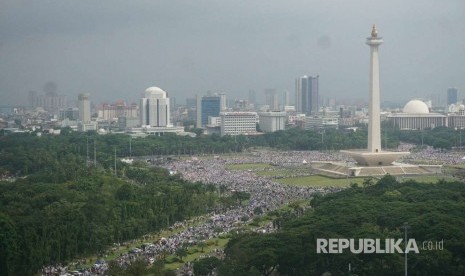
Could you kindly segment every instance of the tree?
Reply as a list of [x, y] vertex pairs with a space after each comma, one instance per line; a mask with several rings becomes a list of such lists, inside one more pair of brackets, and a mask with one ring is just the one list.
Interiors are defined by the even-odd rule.
[[322, 275], [327, 272], [333, 275], [345, 275], [347, 271], [347, 264], [351, 263], [352, 271], [359, 275], [398, 275], [403, 273], [403, 254], [387, 254], [380, 258], [374, 254], [353, 254], [349, 251], [338, 254], [316, 254], [316, 239], [320, 237], [343, 237], [383, 239], [403, 239], [403, 233], [399, 227], [407, 220], [411, 228], [408, 236], [418, 241], [443, 241], [444, 249], [433, 251], [420, 249], [420, 254], [409, 255], [409, 263], [418, 275], [435, 275], [440, 274], [461, 275], [463, 271], [465, 236], [462, 230], [465, 226], [465, 222], [462, 218], [465, 211], [465, 186], [463, 182], [418, 183], [412, 180], [400, 184], [391, 176], [386, 176], [364, 188], [348, 189], [340, 192], [314, 197], [312, 204], [312, 211], [306, 212], [301, 216], [289, 220], [287, 213], [276, 213], [275, 225], [283, 223], [277, 233], [246, 233], [233, 236], [225, 247], [225, 259], [217, 269], [219, 275], [249, 275], [258, 270], [261, 275], [271, 275], [275, 273], [282, 275]]
[[183, 257], [186, 257], [188, 254], [188, 252], [186, 248], [184, 247], [179, 247], [175, 252], [176, 256], [178, 256], [182, 262]]
[[365, 186], [365, 188], [368, 187], [373, 186], [374, 184], [373, 178], [369, 177], [364, 179], [362, 184], [364, 188]]
[[111, 261], [110, 263], [109, 261], [109, 266], [107, 271], [106, 272], [107, 275], [112, 276], [123, 276], [125, 272], [125, 268], [124, 270], [116, 261]]
[[1, 213], [0, 214], [0, 271], [0, 275], [12, 275], [16, 274], [15, 271], [16, 265], [20, 265], [19, 260], [19, 240], [13, 223], [9, 217]]
[[125, 275], [137, 276], [141, 276], [146, 275], [147, 271], [148, 273], [147, 264], [144, 259], [140, 258], [139, 258], [128, 266], [125, 271]]
[[201, 241], [196, 245], [201, 248], [201, 252], [203, 253], [204, 252], [204, 248], [208, 246], [207, 245], [205, 241]]
[[251, 196], [250, 193], [249, 193], [242, 191], [237, 191], [231, 196], [242, 205], [243, 201], [250, 199]]
[[165, 262], [161, 260], [156, 260], [152, 265], [150, 269], [149, 267], [148, 273], [155, 275], [159, 275], [161, 276], [166, 275], [165, 270], [164, 272]]
[[194, 262], [193, 266], [194, 274], [197, 275], [212, 275], [213, 271], [219, 266], [221, 262], [218, 258], [214, 257], [206, 257]]

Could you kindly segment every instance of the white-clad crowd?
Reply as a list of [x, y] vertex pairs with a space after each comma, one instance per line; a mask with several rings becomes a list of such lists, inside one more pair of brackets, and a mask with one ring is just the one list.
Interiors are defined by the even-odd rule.
[[[225, 167], [230, 164], [265, 163], [284, 167], [301, 166], [312, 161], [320, 160], [337, 161], [346, 160], [346, 156], [338, 153], [309, 151], [303, 152], [294, 151], [284, 152], [268, 152], [264, 151], [236, 157], [194, 158], [190, 160], [176, 160], [165, 163], [163, 167], [175, 173], [179, 173], [184, 179], [194, 182], [200, 182], [213, 184], [220, 190], [223, 185], [229, 192], [238, 191], [250, 193], [250, 199], [246, 205], [238, 204], [226, 209], [218, 209], [197, 219], [197, 223], [191, 225], [186, 222], [178, 222], [172, 227], [178, 229], [177, 233], [136, 249], [132, 249], [116, 258], [116, 262], [123, 267], [140, 258], [144, 258], [148, 263], [152, 263], [156, 260], [160, 259], [169, 254], [173, 254], [182, 246], [195, 245], [202, 241], [213, 239], [221, 235], [241, 229], [255, 217], [276, 209], [285, 204], [298, 200], [310, 198], [313, 193], [317, 192], [322, 193], [338, 191], [338, 187], [318, 188], [304, 187], [283, 185], [275, 182], [271, 178], [261, 177], [249, 170], [229, 170]], [[108, 264], [102, 260], [90, 268], [81, 270], [69, 275], [103, 275], [108, 268]], [[67, 267], [57, 266], [47, 266], [42, 269], [42, 275], [62, 275], [70, 273]], [[262, 233], [274, 230], [271, 223], [259, 229]], [[182, 268], [183, 273], [191, 273], [192, 264], [188, 263]], [[214, 252], [221, 257], [221, 252]], [[255, 212], [259, 208], [262, 212]]]

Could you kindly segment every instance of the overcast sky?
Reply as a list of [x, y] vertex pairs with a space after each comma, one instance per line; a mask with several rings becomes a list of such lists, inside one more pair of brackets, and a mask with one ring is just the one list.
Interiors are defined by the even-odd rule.
[[26, 103], [27, 93], [32, 90], [42, 93], [44, 84], [50, 80], [56, 83], [58, 93], [67, 95], [68, 101], [74, 100], [79, 92], [91, 93], [91, 99], [96, 103], [120, 100], [136, 101], [148, 86], [158, 86], [184, 103], [184, 98], [207, 92], [226, 92], [229, 98], [247, 98], [248, 90], [255, 90], [258, 98], [262, 97], [266, 88], [290, 91], [293, 96], [295, 78], [304, 75], [320, 75], [320, 96], [338, 98], [368, 98], [369, 47], [365, 43], [374, 22], [385, 43], [380, 46], [381, 80], [381, 100], [400, 101], [437, 94], [445, 95], [448, 87], [457, 87], [461, 93], [465, 90], [465, 0], [285, 0], [281, 1], [265, 0], [162, 0], [0, 0], [0, 105]]

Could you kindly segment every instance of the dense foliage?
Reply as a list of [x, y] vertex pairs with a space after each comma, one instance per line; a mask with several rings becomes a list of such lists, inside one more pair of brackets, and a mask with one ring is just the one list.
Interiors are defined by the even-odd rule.
[[99, 150], [111, 147], [112, 139], [117, 136], [108, 136], [99, 140], [101, 147], [97, 152], [97, 164], [89, 164], [86, 160], [86, 137], [79, 135], [74, 136], [42, 137], [19, 135], [1, 137], [0, 150], [0, 167], [4, 174], [20, 176], [14, 182], [0, 181], [0, 275], [29, 275], [35, 273], [43, 265], [64, 262], [78, 256], [99, 252], [112, 243], [130, 239], [164, 228], [175, 222], [204, 213], [214, 206], [216, 199], [214, 186], [183, 181], [177, 176], [170, 176], [167, 170], [142, 166], [128, 166], [118, 163], [118, 177], [114, 176], [112, 155]]
[[[0, 136], [0, 180], [12, 177], [15, 182], [0, 182], [0, 275], [29, 274], [45, 264], [65, 261], [76, 256], [99, 251], [110, 243], [136, 237], [141, 234], [159, 229], [184, 218], [204, 212], [213, 205], [215, 196], [211, 186], [187, 183], [163, 170], [128, 166], [117, 160], [115, 172], [115, 155], [119, 158], [129, 156], [146, 156], [236, 152], [252, 147], [269, 147], [288, 150], [333, 150], [366, 147], [366, 130], [355, 131], [331, 130], [321, 131], [290, 129], [257, 136], [199, 136], [195, 138], [171, 135], [133, 139], [125, 135], [63, 132], [60, 136], [27, 134], [16, 134]], [[427, 144], [446, 149], [461, 144], [461, 131], [444, 128], [420, 131], [401, 131], [387, 127], [383, 133], [383, 144], [393, 148], [401, 141]], [[401, 197], [396, 198], [395, 204], [411, 204], [405, 197], [409, 193], [399, 188], [393, 193], [401, 192]], [[355, 189], [340, 194], [350, 193], [355, 199], [370, 195]], [[377, 221], [379, 229], [393, 231], [398, 234], [397, 226], [381, 224]], [[366, 205], [353, 206], [357, 211], [363, 206], [368, 209], [370, 214], [380, 206]], [[267, 271], [262, 267], [252, 267], [250, 273]], [[346, 216], [342, 216], [340, 224], [344, 226]], [[450, 253], [455, 257], [462, 258], [455, 251]], [[279, 270], [284, 271], [285, 265], [280, 263]], [[288, 252], [287, 257], [293, 256], [297, 252]], [[301, 266], [306, 269], [313, 269], [318, 267]], [[300, 246], [304, 246], [307, 242], [302, 240]], [[399, 261], [391, 256], [393, 262]], [[240, 202], [244, 198], [235, 198]], [[331, 200], [331, 196], [323, 200]], [[326, 233], [320, 229], [318, 233]]]
[[[28, 175], [36, 173], [35, 177], [48, 179], [56, 183], [72, 179], [85, 172], [86, 163], [92, 163], [94, 158], [102, 168], [111, 169], [114, 165], [114, 153], [117, 157], [136, 156], [150, 156], [192, 154], [213, 154], [235, 152], [239, 152], [252, 147], [268, 147], [285, 150], [332, 150], [366, 148], [367, 132], [363, 129], [354, 132], [345, 130], [328, 129], [324, 131], [292, 129], [255, 136], [238, 136], [234, 137], [213, 135], [207, 136], [202, 135], [195, 138], [184, 136], [170, 135], [131, 139], [126, 135], [98, 135], [94, 133], [76, 133], [63, 131], [61, 136], [44, 135], [38, 138], [33, 134], [20, 134], [0, 136], [0, 175]], [[461, 130], [446, 128], [436, 128], [432, 130], [421, 130], [402, 131], [383, 124], [382, 137], [383, 148], [396, 148], [400, 141], [421, 145], [430, 145], [436, 148], [449, 149], [465, 144], [465, 136], [462, 144]], [[117, 167], [120, 171], [124, 166], [118, 161]]]
[[347, 275], [350, 263], [353, 275], [402, 275], [404, 268], [404, 255], [399, 253], [391, 254], [355, 254], [345, 251], [341, 254], [316, 254], [316, 238], [388, 238], [401, 239], [405, 236], [401, 226], [406, 222], [410, 225], [409, 238], [413, 238], [421, 245], [423, 241], [444, 241], [443, 250], [420, 250], [419, 254], [412, 253], [408, 254], [409, 275], [463, 275], [465, 271], [465, 224], [463, 217], [465, 210], [465, 184], [461, 182], [446, 183], [441, 181], [435, 184], [420, 184], [413, 181], [400, 183], [390, 176], [386, 176], [375, 185], [368, 185], [364, 188], [354, 187], [341, 192], [322, 197], [317, 195], [312, 201], [313, 209], [301, 217], [287, 221], [277, 233], [269, 234], [248, 234], [235, 236], [227, 245], [225, 262], [219, 267], [220, 275], [269, 275], [277, 272], [281, 275], [321, 275], [326, 272], [336, 275]]

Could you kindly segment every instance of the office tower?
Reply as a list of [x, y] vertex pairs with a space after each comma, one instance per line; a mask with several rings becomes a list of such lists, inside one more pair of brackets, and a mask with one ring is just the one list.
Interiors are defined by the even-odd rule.
[[124, 102], [125, 101], [119, 100], [121, 101], [118, 101], [113, 104], [102, 104], [102, 105], [98, 107], [98, 118], [101, 119], [109, 121], [114, 120], [118, 118], [124, 117], [127, 118], [137, 118], [138, 116], [138, 107], [136, 103], [133, 103], [129, 105]]
[[29, 91], [28, 94], [28, 105], [31, 107], [37, 107], [38, 96], [36, 91]]
[[319, 76], [311, 77], [313, 76], [304, 76], [296, 79], [296, 108], [297, 112], [304, 113], [308, 115], [318, 112], [319, 104]]
[[141, 99], [140, 116], [141, 126], [159, 127], [164, 127], [171, 126], [170, 119], [170, 102], [166, 92], [161, 89], [157, 87], [148, 87], [145, 92], [145, 97]]
[[201, 125], [203, 126], [207, 124], [208, 122], [208, 118], [209, 116], [218, 117], [220, 112], [221, 112], [221, 97], [219, 96], [203, 96], [201, 100]]
[[285, 128], [287, 116], [286, 112], [282, 111], [270, 111], [268, 112], [264, 112], [258, 113], [259, 119], [259, 124], [261, 131], [266, 132], [273, 132], [286, 129]]
[[447, 105], [456, 104], [458, 101], [458, 92], [457, 88], [448, 88], [447, 93]]
[[283, 91], [282, 96], [282, 104], [283, 106], [287, 106], [291, 105], [289, 103], [290, 100], [289, 99], [290, 94], [289, 96], [289, 91]]
[[201, 102], [202, 97], [201, 96], [197, 94], [196, 97], [196, 127], [201, 129], [202, 125]]
[[248, 95], [248, 103], [250, 104], [254, 104], [255, 106], [256, 102], [256, 94], [254, 90], [249, 90]]
[[176, 99], [176, 97], [170, 97], [170, 102], [169, 100], [170, 104], [170, 110], [176, 110], [177, 106]]
[[275, 89], [265, 89], [265, 104], [268, 105], [270, 110], [275, 111], [279, 110], [279, 107], [278, 94]]
[[79, 115], [80, 114], [79, 109], [74, 107], [72, 107], [65, 109], [61, 109], [59, 112], [59, 120], [63, 120], [67, 119], [72, 121], [76, 121], [80, 118]]
[[186, 107], [190, 109], [195, 109], [196, 107], [196, 103], [197, 99], [195, 98], [186, 98]]
[[36, 92], [31, 90], [28, 94], [28, 102], [29, 106], [35, 108], [40, 107], [49, 112], [59, 112], [60, 109], [64, 109], [66, 106], [66, 97], [63, 95], [58, 95], [56, 92], [52, 91], [47, 92], [45, 95], [40, 95]]
[[221, 93], [217, 95], [220, 97], [220, 112], [223, 111], [225, 111], [227, 108], [227, 100], [226, 95], [225, 93]]
[[80, 122], [85, 123], [89, 123], [91, 120], [91, 113], [90, 98], [90, 94], [88, 93], [82, 93], [78, 95], [79, 118]]

